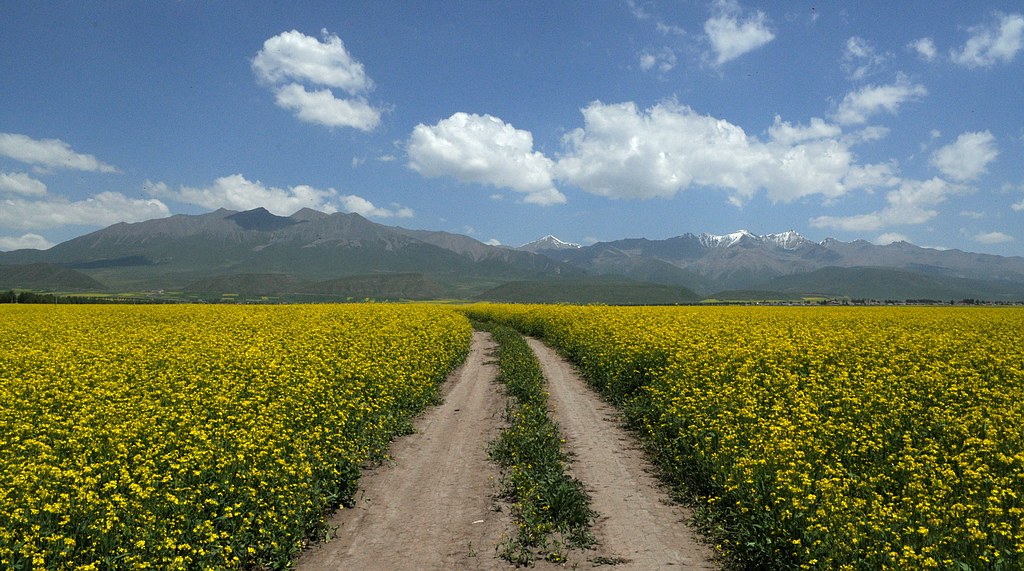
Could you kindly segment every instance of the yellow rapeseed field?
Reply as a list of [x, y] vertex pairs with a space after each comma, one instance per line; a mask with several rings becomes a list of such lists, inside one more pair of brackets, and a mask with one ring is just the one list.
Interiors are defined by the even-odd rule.
[[307, 537], [324, 532], [324, 514], [352, 497], [362, 463], [383, 456], [389, 438], [408, 429], [408, 416], [429, 402], [439, 381], [467, 354], [471, 328], [463, 315], [444, 307], [371, 305], [251, 307], [210, 306], [7, 306], [0, 306], [0, 563], [10, 569], [92, 569], [279, 568], [288, 565]]
[[575, 361], [590, 382], [622, 405], [630, 422], [639, 427], [667, 474], [705, 506], [703, 519], [725, 551], [741, 563], [761, 568], [884, 569], [1024, 569], [1024, 311], [1017, 308], [636, 308], [482, 305], [469, 308], [470, 315], [498, 320], [547, 339]]

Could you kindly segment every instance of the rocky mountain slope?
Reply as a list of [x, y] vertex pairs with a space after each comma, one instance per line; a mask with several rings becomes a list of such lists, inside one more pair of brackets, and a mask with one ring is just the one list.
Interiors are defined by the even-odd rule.
[[[547, 236], [518, 248], [496, 247], [459, 234], [380, 225], [355, 214], [327, 214], [305, 208], [286, 218], [260, 208], [243, 212], [220, 210], [200, 215], [179, 215], [132, 224], [121, 223], [65, 242], [50, 249], [0, 252], [0, 284], [11, 287], [132, 291], [157, 289], [209, 293], [242, 292], [272, 294], [340, 295], [357, 298], [384, 291], [402, 298], [471, 298], [491, 292], [513, 299], [592, 299], [611, 302], [629, 289], [651, 295], [625, 296], [633, 303], [694, 299], [722, 292], [775, 292], [789, 298], [802, 295], [844, 296], [853, 298], [1024, 301], [1024, 258], [922, 248], [902, 241], [881, 247], [864, 241], [809, 240], [793, 231], [759, 236], [743, 230], [723, 235], [689, 233], [662, 240], [633, 238], [582, 246]], [[572, 289], [590, 292], [584, 297], [570, 295]], [[44, 267], [47, 279], [38, 280]]]

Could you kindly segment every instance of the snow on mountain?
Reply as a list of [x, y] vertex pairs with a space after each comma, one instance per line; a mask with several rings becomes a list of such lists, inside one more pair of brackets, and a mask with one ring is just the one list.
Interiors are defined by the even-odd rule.
[[795, 249], [801, 245], [810, 242], [798, 233], [792, 230], [776, 234], [756, 235], [744, 229], [724, 235], [716, 235], [704, 233], [699, 236], [701, 244], [709, 248], [723, 247], [727, 248], [739, 244], [745, 240], [767, 245], [772, 245], [789, 250]]
[[795, 249], [801, 245], [806, 244], [811, 242], [795, 231], [790, 230], [785, 232], [777, 234], [769, 234], [762, 237], [765, 242], [773, 243], [785, 249], [790, 250]]
[[703, 245], [710, 248], [717, 247], [729, 247], [739, 243], [744, 237], [756, 238], [756, 236], [744, 229], [729, 234], [721, 235], [715, 235], [706, 233], [700, 234], [700, 240]]
[[579, 244], [565, 242], [552, 235], [548, 235], [539, 239], [521, 246], [517, 249], [536, 253], [541, 250], [554, 250], [577, 249], [581, 247]]

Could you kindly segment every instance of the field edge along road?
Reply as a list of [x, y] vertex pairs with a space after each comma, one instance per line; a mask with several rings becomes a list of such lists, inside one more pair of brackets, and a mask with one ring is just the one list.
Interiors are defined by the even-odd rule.
[[647, 570], [668, 568], [708, 570], [718, 569], [713, 548], [703, 542], [699, 534], [687, 525], [691, 514], [685, 507], [674, 504], [651, 472], [651, 468], [634, 436], [620, 426], [615, 408], [605, 402], [585, 383], [572, 366], [553, 349], [536, 339], [529, 338], [528, 342], [539, 360], [547, 382], [552, 413], [572, 456], [572, 470], [575, 477], [582, 481], [591, 497], [591, 507], [600, 514], [593, 530], [598, 542], [596, 551], [587, 555], [592, 562], [616, 562], [615, 570]]
[[424, 412], [414, 423], [417, 432], [394, 441], [390, 450], [391, 462], [364, 472], [352, 508], [338, 510], [329, 520], [328, 527], [336, 530], [334, 539], [310, 547], [299, 559], [295, 568], [300, 571], [353, 569], [368, 570], [454, 569], [478, 570], [511, 569], [509, 564], [495, 557], [495, 547], [509, 532], [510, 516], [496, 507], [500, 471], [490, 460], [486, 449], [503, 425], [503, 400], [497, 390], [495, 364], [489, 360], [495, 345], [489, 334], [475, 330], [469, 355], [461, 366], [455, 370], [442, 387], [443, 403]]

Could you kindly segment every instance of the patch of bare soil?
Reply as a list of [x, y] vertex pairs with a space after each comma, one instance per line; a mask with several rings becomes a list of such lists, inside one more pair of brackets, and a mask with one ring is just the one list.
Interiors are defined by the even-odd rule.
[[511, 569], [509, 563], [495, 557], [495, 546], [508, 535], [512, 517], [495, 503], [499, 480], [498, 468], [488, 459], [487, 447], [503, 426], [504, 402], [495, 384], [496, 368], [489, 356], [495, 346], [489, 334], [475, 331], [470, 352], [464, 364], [454, 372], [443, 388], [444, 403], [428, 410], [414, 422], [416, 433], [396, 440], [390, 449], [391, 463], [364, 472], [353, 508], [339, 510], [327, 524], [336, 529], [335, 538], [308, 549], [297, 562], [298, 570], [407, 570], [454, 569], [480, 570]]
[[616, 410], [587, 386], [570, 364], [552, 349], [535, 339], [527, 339], [538, 358], [547, 381], [552, 417], [558, 425], [573, 458], [572, 471], [574, 476], [583, 482], [592, 499], [591, 507], [600, 514], [593, 530], [598, 542], [596, 550], [582, 554], [591, 566], [614, 565], [614, 570], [695, 569], [717, 569], [713, 549], [701, 541], [699, 535], [686, 524], [692, 514], [686, 508], [672, 503], [668, 495], [650, 472], [651, 468], [634, 436], [621, 427]]

